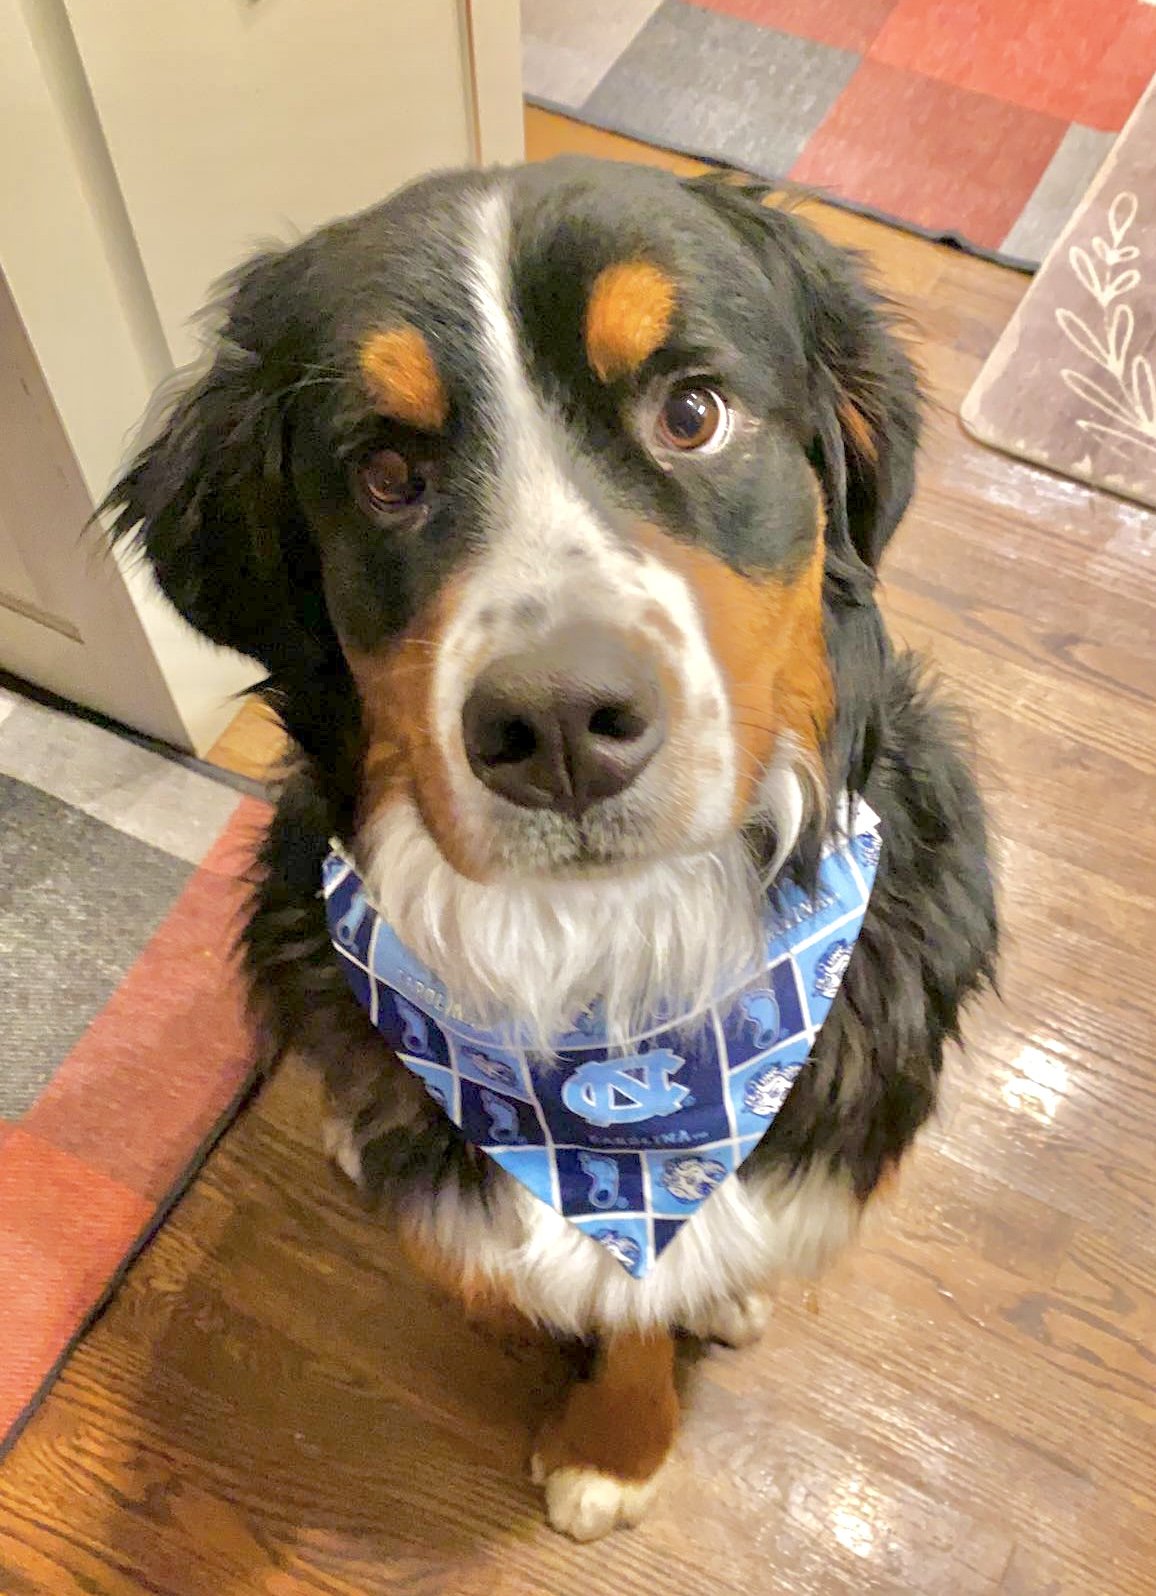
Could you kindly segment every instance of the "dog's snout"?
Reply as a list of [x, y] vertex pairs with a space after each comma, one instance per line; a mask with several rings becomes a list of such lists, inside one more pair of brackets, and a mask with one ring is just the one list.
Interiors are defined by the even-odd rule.
[[486, 786], [522, 807], [552, 809], [578, 818], [594, 803], [623, 792], [637, 779], [663, 742], [665, 731], [663, 696], [655, 664], [626, 639], [607, 628], [583, 625], [560, 630], [534, 648], [495, 660], [478, 676], [463, 710], [463, 737], [471, 769]]

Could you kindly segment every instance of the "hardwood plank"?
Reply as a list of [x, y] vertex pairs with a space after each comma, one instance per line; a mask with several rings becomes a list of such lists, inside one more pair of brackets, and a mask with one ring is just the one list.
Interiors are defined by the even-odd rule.
[[256, 780], [264, 780], [275, 772], [287, 752], [287, 740], [279, 722], [270, 710], [257, 698], [248, 698], [234, 719], [221, 735], [206, 756], [209, 762]]

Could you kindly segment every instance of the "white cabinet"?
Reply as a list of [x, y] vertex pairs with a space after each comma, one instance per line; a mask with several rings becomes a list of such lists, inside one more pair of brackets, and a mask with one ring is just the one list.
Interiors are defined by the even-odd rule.
[[186, 747], [205, 749], [233, 711], [225, 699], [254, 675], [248, 663], [199, 643], [153, 591], [144, 574], [105, 559], [96, 573], [78, 544], [79, 524], [109, 485], [155, 384], [196, 353], [191, 321], [221, 274], [262, 243], [295, 238], [326, 219], [369, 205], [407, 179], [436, 166], [515, 160], [522, 153], [517, 0], [114, 0], [0, 0], [0, 429], [0, 665]]

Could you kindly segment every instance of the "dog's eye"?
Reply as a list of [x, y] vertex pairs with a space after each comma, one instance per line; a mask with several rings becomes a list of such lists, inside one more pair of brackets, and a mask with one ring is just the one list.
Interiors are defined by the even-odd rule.
[[405, 511], [422, 502], [427, 495], [429, 471], [427, 467], [408, 460], [396, 450], [381, 449], [363, 459], [358, 468], [358, 475], [365, 497], [371, 508], [388, 514]]
[[681, 382], [667, 393], [655, 421], [656, 440], [661, 447], [686, 452], [713, 452], [722, 447], [730, 432], [731, 414], [727, 404], [717, 392], [700, 381]]

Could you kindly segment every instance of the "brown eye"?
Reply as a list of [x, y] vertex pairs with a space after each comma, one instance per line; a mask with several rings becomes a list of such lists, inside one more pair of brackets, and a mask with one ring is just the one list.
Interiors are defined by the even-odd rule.
[[661, 447], [685, 452], [717, 450], [725, 443], [730, 429], [730, 413], [725, 401], [712, 389], [697, 382], [683, 382], [670, 390], [663, 402], [655, 423], [656, 438]]
[[366, 499], [371, 508], [389, 513], [403, 511], [421, 503], [427, 493], [427, 468], [408, 460], [396, 450], [381, 449], [365, 458], [358, 467], [358, 475]]

